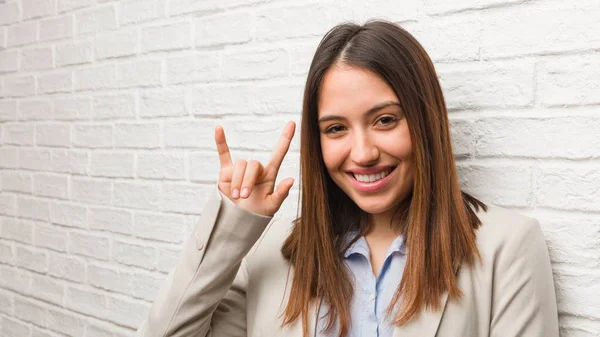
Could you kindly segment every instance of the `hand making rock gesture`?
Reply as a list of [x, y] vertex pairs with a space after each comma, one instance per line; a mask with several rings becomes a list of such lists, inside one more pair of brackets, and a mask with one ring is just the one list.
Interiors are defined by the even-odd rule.
[[288, 150], [295, 131], [295, 122], [288, 122], [285, 127], [283, 133], [275, 147], [268, 163], [264, 166], [258, 160], [237, 160], [234, 165], [231, 159], [229, 148], [227, 144], [223, 128], [219, 125], [215, 129], [215, 140], [220, 160], [220, 169], [218, 185], [220, 192], [231, 200], [239, 207], [250, 212], [267, 216], [272, 216], [276, 213], [287, 196], [294, 182], [293, 178], [285, 178], [275, 189], [275, 184], [279, 169]]

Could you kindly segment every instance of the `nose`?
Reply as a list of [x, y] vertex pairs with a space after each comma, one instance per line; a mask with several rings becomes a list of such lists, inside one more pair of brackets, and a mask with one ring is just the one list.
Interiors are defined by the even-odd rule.
[[369, 132], [361, 132], [359, 133], [355, 133], [354, 136], [351, 153], [351, 160], [356, 164], [360, 166], [371, 166], [375, 164], [378, 160], [379, 156], [379, 151], [376, 143], [368, 133]]

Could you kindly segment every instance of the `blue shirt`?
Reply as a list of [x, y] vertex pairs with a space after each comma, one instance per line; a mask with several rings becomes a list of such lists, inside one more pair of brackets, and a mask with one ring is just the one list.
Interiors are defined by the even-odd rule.
[[[393, 242], [386, 253], [386, 257], [377, 278], [374, 275], [371, 264], [369, 247], [364, 236], [360, 237], [345, 253], [344, 262], [350, 276], [354, 291], [350, 311], [351, 315], [349, 337], [392, 337], [394, 327], [392, 323], [395, 311], [389, 318], [386, 314], [386, 310], [401, 280], [406, 262], [406, 248], [403, 242], [403, 236], [399, 235]], [[326, 303], [322, 301], [318, 312], [315, 337], [337, 337], [339, 331], [337, 323], [330, 334], [325, 334], [324, 330], [328, 321], [327, 315], [328, 307]], [[355, 237], [356, 233], [348, 236], [348, 242]]]

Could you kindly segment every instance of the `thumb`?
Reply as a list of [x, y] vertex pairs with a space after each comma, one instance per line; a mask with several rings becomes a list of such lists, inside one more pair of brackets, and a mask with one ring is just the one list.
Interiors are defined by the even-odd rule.
[[270, 196], [272, 201], [276, 206], [278, 208], [279, 208], [288, 195], [294, 182], [294, 178], [289, 177], [285, 179], [279, 183], [279, 184], [274, 191]]

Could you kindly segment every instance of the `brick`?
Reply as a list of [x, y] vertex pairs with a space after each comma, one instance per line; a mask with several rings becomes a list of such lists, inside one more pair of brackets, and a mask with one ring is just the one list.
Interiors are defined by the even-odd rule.
[[452, 150], [456, 158], [465, 157], [469, 157], [474, 155], [476, 150], [475, 148], [477, 139], [477, 130], [475, 130], [475, 121], [467, 118], [462, 119], [456, 118], [450, 118], [450, 127], [452, 143]]
[[255, 23], [255, 19], [251, 12], [244, 11], [240, 12], [219, 14], [201, 17], [194, 22], [195, 30], [195, 46], [207, 46], [216, 45], [248, 42], [252, 39], [253, 29]]
[[137, 328], [147, 317], [149, 309], [143, 302], [121, 298], [114, 296], [108, 296], [108, 302], [107, 319], [120, 325], [132, 328]]
[[114, 183], [113, 203], [115, 206], [122, 207], [134, 208], [152, 210], [160, 209], [161, 195], [160, 185], [153, 183], [140, 183], [118, 182]]
[[8, 76], [4, 76], [3, 83], [3, 96], [8, 97], [16, 97], [35, 96], [35, 79], [32, 75], [14, 76], [6, 75]]
[[211, 182], [216, 183], [219, 177], [220, 165], [218, 158], [218, 153], [215, 151], [205, 151], [201, 152], [193, 152], [190, 156], [190, 179], [194, 181]]
[[10, 101], [0, 100], [0, 122], [11, 121], [17, 120], [17, 102], [15, 101]]
[[27, 20], [27, 19], [38, 18], [48, 16], [56, 15], [56, 11], [55, 0], [21, 0], [22, 10], [22, 19]]
[[113, 247], [113, 259], [118, 262], [125, 265], [138, 267], [146, 269], [154, 269], [156, 265], [156, 255], [157, 253], [156, 248], [149, 246], [144, 246], [137, 244], [120, 240], [115, 240]]
[[38, 77], [38, 94], [63, 93], [67, 93], [72, 91], [74, 84], [73, 76], [71, 72], [67, 71], [68, 72], [57, 72], [40, 75]]
[[110, 260], [110, 238], [94, 234], [74, 232], [70, 232], [68, 240], [68, 249], [69, 253], [73, 254], [86, 256], [101, 260]]
[[101, 205], [110, 205], [111, 201], [111, 196], [112, 184], [110, 181], [73, 178], [71, 186], [71, 196], [73, 200], [80, 202]]
[[36, 124], [36, 143], [38, 146], [61, 147], [70, 147], [71, 143], [71, 131], [70, 125], [66, 124]]
[[45, 252], [39, 249], [21, 246], [16, 246], [15, 253], [16, 251], [16, 265], [22, 268], [28, 269], [40, 273], [44, 273], [48, 271], [48, 254]]
[[600, 62], [596, 58], [591, 56], [578, 54], [577, 57], [570, 56], [566, 57], [554, 57], [545, 59], [537, 66], [537, 94], [540, 101], [543, 105], [550, 106], [573, 105], [581, 105], [596, 104], [600, 103], [600, 95], [596, 94], [600, 91]]
[[121, 25], [124, 25], [149, 21], [155, 19], [166, 17], [165, 8], [165, 4], [166, 0], [153, 0], [149, 1], [145, 0], [128, 0], [120, 3], [120, 17], [119, 21]]
[[88, 322], [86, 325], [86, 330], [88, 335], [92, 337], [125, 337], [130, 336], [130, 330], [125, 330], [125, 328], [120, 328], [113, 324], [100, 323], [102, 322], [100, 321], [96, 322]]
[[63, 300], [65, 293], [65, 288], [62, 282], [56, 280], [46, 275], [42, 275], [34, 274], [32, 277], [32, 289], [36, 290], [30, 295], [33, 297], [47, 302], [52, 303], [58, 306], [62, 306]]
[[135, 116], [136, 104], [136, 98], [135, 94], [123, 93], [125, 94], [95, 96], [92, 101], [93, 117], [95, 119], [113, 119], [132, 118]]
[[157, 214], [137, 213], [135, 217], [134, 233], [136, 237], [147, 239], [176, 243], [181, 243], [187, 236], [185, 217], [177, 215], [165, 215]]
[[[596, 19], [600, 14], [600, 4], [595, 1], [586, 1], [577, 6], [564, 2], [558, 2], [550, 6], [539, 3], [530, 3], [526, 5], [498, 8], [493, 11], [484, 12], [480, 17], [481, 21], [486, 23], [482, 26], [481, 57], [490, 58], [544, 53], [545, 54], [571, 50], [598, 48], [600, 44], [600, 21]], [[531, 21], [537, 18], [545, 18], [538, 24], [532, 26]], [[568, 29], [561, 29], [561, 27], [568, 27]]]
[[89, 171], [87, 170], [88, 162], [88, 156], [87, 152], [80, 152], [72, 150], [59, 149], [55, 149], [51, 151], [51, 158], [50, 166], [51, 170], [55, 172], [66, 173], [78, 174], [80, 175], [85, 174]]
[[131, 291], [131, 275], [111, 267], [107, 267], [95, 264], [90, 264], [88, 267], [87, 279], [90, 284], [98, 288], [120, 293], [130, 295]]
[[[210, 84], [195, 88], [192, 94], [192, 113], [197, 116], [208, 115], [243, 114], [251, 114], [256, 111], [254, 103], [256, 99], [254, 89], [252, 88], [254, 84], [250, 85], [242, 84], [227, 85], [217, 84]], [[223, 99], [223, 97], [234, 97], [234, 99]]]
[[494, 7], [501, 5], [515, 4], [518, 3], [523, 2], [523, 0], [489, 0], [485, 1], [475, 0], [461, 0], [449, 2], [441, 0], [428, 0], [425, 4], [425, 8], [428, 13], [435, 14], [446, 14], [454, 12], [469, 10], [479, 10]]
[[139, 115], [143, 118], [168, 117], [187, 116], [186, 97], [186, 91], [182, 89], [161, 89], [159, 90], [147, 90], [141, 92]]
[[[600, 239], [600, 224], [592, 218], [552, 217], [544, 218], [543, 215], [540, 220], [548, 245], [549, 252], [553, 264], [576, 265], [586, 268], [596, 268], [600, 267], [600, 261], [598, 257], [600, 253], [600, 248], [597, 244]], [[578, 228], [577, 232], [573, 231], [572, 228]]]
[[282, 77], [288, 74], [289, 70], [289, 56], [283, 49], [276, 49], [274, 50], [255, 50], [228, 52], [226, 51], [223, 56], [223, 77], [228, 80], [238, 80], [261, 79], [277, 77]]
[[14, 311], [14, 295], [8, 291], [0, 290], [0, 312], [7, 314], [8, 316], [12, 316]]
[[105, 31], [112, 30], [117, 28], [116, 12], [115, 7], [112, 5], [101, 6], [91, 9], [79, 12], [75, 14], [76, 26], [76, 33], [78, 37], [85, 34], [96, 34]]
[[83, 40], [85, 41], [80, 41], [67, 43], [55, 46], [55, 66], [60, 67], [70, 65], [90, 63], [92, 60], [93, 50], [93, 46], [91, 42]]
[[52, 118], [56, 120], [81, 120], [90, 119], [91, 115], [91, 99], [86, 97], [64, 97], [66, 98], [55, 99], [54, 104], [54, 110]]
[[413, 25], [404, 28], [412, 34], [424, 48], [434, 63], [441, 62], [470, 60], [474, 61], [479, 59], [479, 47], [481, 39], [481, 33], [483, 22], [474, 18], [457, 17], [443, 18], [436, 17], [430, 20], [419, 21]]
[[54, 250], [59, 251], [66, 252], [67, 248], [67, 237], [68, 233], [63, 227], [54, 225], [49, 225], [40, 223], [36, 223], [34, 231], [34, 240], [36, 247], [48, 248]]
[[164, 141], [166, 147], [183, 148], [214, 148], [214, 126], [212, 121], [206, 120], [204, 121], [195, 121], [179, 122], [165, 123], [164, 128]]
[[136, 273], [131, 276], [131, 294], [135, 297], [144, 299], [148, 301], [153, 301], [155, 298], [161, 287], [164, 282], [164, 278], [140, 273]]
[[37, 26], [37, 21], [29, 21], [25, 22], [21, 22], [17, 24], [7, 27], [7, 46], [12, 47], [30, 44], [36, 42]]
[[220, 56], [214, 53], [201, 53], [178, 57], [171, 58], [167, 60], [167, 65], [166, 76], [169, 84], [191, 83], [198, 82], [208, 82], [221, 79], [222, 75]]
[[[0, 279], [0, 284], [3, 288], [17, 292], [23, 294], [27, 294], [31, 289], [31, 273], [22, 269], [6, 266], [0, 266], [0, 275], [3, 275]], [[15, 298], [15, 314], [22, 312], [17, 305], [17, 301]]]
[[73, 144], [78, 147], [91, 148], [111, 148], [113, 144], [113, 130], [112, 126], [108, 125], [76, 125], [74, 131]]
[[43, 200], [24, 197], [19, 197], [17, 200], [18, 210], [20, 215], [25, 218], [35, 219], [36, 220], [49, 221], [49, 203]]
[[78, 316], [74, 316], [72, 312], [61, 309], [59, 310], [52, 307], [48, 308], [48, 312], [45, 326], [49, 329], [60, 332], [66, 335], [71, 336], [83, 336], [86, 328], [86, 320]]
[[19, 55], [17, 50], [5, 50], [0, 52], [0, 73], [18, 72], [18, 55]]
[[47, 170], [50, 166], [50, 154], [49, 150], [36, 148], [19, 148], [19, 168], [39, 171], [43, 171]]
[[81, 283], [85, 282], [86, 276], [86, 265], [83, 259], [76, 257], [51, 252], [49, 259], [49, 269], [48, 273], [53, 276], [70, 281]]
[[459, 68], [455, 65], [443, 65], [439, 67], [438, 72], [447, 103], [448, 109], [464, 109], [478, 107], [510, 107], [527, 106], [533, 104], [534, 72], [534, 67], [531, 61], [510, 61], [496, 63], [486, 62], [467, 64], [461, 64]]
[[[15, 254], [12, 245], [7, 242], [6, 243], [2, 242], [0, 242], [0, 262], [5, 264], [9, 264], [13, 265], [15, 262]], [[0, 311], [1, 313], [3, 309], [1, 305], [2, 305], [5, 298], [2, 293], [1, 291], [0, 294]]]
[[125, 234], [129, 234], [133, 233], [133, 215], [128, 211], [105, 208], [90, 208], [89, 213], [89, 223], [90, 229], [107, 231]]
[[17, 148], [9, 148], [3, 147], [5, 148], [0, 148], [0, 167], [3, 168], [17, 168], [18, 166]]
[[172, 212], [199, 214], [201, 210], [199, 206], [205, 204], [206, 198], [207, 190], [202, 188], [200, 185], [176, 184], [165, 183], [163, 186], [163, 199], [160, 205], [161, 209], [165, 211]]
[[87, 212], [85, 207], [81, 206], [73, 205], [63, 202], [52, 202], [50, 210], [50, 216], [51, 222], [65, 226], [83, 228], [87, 228]]
[[[477, 140], [475, 148], [478, 156], [516, 156], [516, 157], [585, 159], [599, 154], [600, 142], [600, 135], [596, 132], [600, 127], [600, 118], [589, 116], [550, 117], [531, 117], [527, 118], [515, 117], [497, 117], [481, 119], [476, 122], [473, 129], [477, 136]], [[575, 138], [571, 137], [575, 134], [579, 135]]]
[[36, 120], [45, 120], [51, 118], [53, 109], [51, 101], [43, 99], [36, 99], [32, 100], [26, 100], [20, 101], [18, 107], [20, 119], [29, 121]]
[[600, 278], [597, 274], [587, 270], [577, 270], [573, 271], [560, 269], [560, 273], [554, 275], [555, 290], [557, 294], [569, 294], [564, 296], [559, 297], [558, 304], [561, 308], [561, 312], [572, 315], [575, 314], [596, 319], [600, 318], [596, 309], [600, 304], [600, 299], [594, 296], [589, 295], [600, 293]]
[[16, 200], [15, 196], [10, 195], [6, 195], [0, 194], [0, 215], [9, 216], [16, 216], [17, 214]]
[[96, 317], [104, 317], [107, 307], [107, 301], [105, 295], [97, 291], [93, 291], [85, 289], [73, 287], [74, 286], [67, 286], [66, 297], [66, 308], [77, 312]]
[[21, 320], [28, 322], [34, 322], [39, 324], [44, 321], [47, 315], [47, 307], [43, 306], [40, 302], [22, 297], [15, 297], [15, 317]]
[[34, 175], [34, 194], [51, 198], [66, 199], [68, 198], [68, 190], [69, 180], [67, 176], [58, 175], [52, 174], [43, 174], [39, 173]]
[[171, 0], [169, 3], [169, 14], [170, 16], [174, 15], [191, 13], [198, 12], [203, 12], [220, 10], [226, 8], [226, 3], [218, 0], [195, 1], [193, 0]]
[[20, 19], [20, 13], [19, 6], [18, 2], [10, 2], [12, 3], [0, 4], [0, 25], [6, 25], [18, 22]]
[[112, 89], [117, 88], [116, 66], [110, 64], [108, 65], [104, 65], [85, 68], [77, 68], [74, 73], [75, 81], [75, 91], [85, 90]]
[[161, 83], [162, 61], [158, 60], [144, 60], [135, 62], [119, 63], [118, 66], [118, 83], [121, 88], [138, 87], [159, 86]]
[[127, 153], [92, 153], [91, 158], [90, 175], [94, 176], [109, 177], [115, 177], [132, 178], [133, 176], [134, 159], [133, 154]]
[[31, 332], [29, 325], [21, 321], [8, 317], [3, 317], [2, 320], [1, 329], [2, 335], [7, 336], [29, 336]]
[[49, 69], [53, 67], [53, 54], [52, 47], [43, 47], [39, 48], [21, 49], [20, 59], [21, 69], [25, 71], [33, 71], [38, 70]]
[[57, 7], [59, 12], [62, 12], [71, 11], [75, 9], [91, 6], [95, 5], [97, 1], [93, 0], [58, 0], [58, 2]]
[[570, 164], [560, 166], [549, 164], [540, 165], [540, 169], [536, 176], [537, 187], [536, 191], [536, 206], [565, 210], [600, 211], [600, 206], [597, 201], [597, 188], [596, 183], [600, 177], [600, 171], [597, 167], [591, 166], [580, 166], [577, 162], [576, 165]]
[[312, 41], [308, 43], [297, 43], [292, 46], [287, 48], [290, 55], [290, 73], [293, 75], [297, 75], [301, 76], [306, 77], [315, 52], [318, 45], [321, 39], [313, 38], [308, 41]]
[[143, 52], [164, 51], [173, 50], [190, 49], [192, 46], [192, 29], [190, 23], [185, 21], [164, 25], [141, 28], [141, 49]]
[[159, 179], [176, 180], [185, 179], [185, 159], [183, 155], [179, 154], [153, 154], [155, 153], [150, 154], [140, 153], [137, 158], [137, 174], [139, 177], [151, 179]]
[[[270, 153], [278, 140], [287, 122], [293, 118], [283, 120], [267, 119], [261, 119], [261, 123], [250, 123], [249, 120], [238, 118], [231, 122], [223, 123], [224, 128], [230, 148], [237, 148], [249, 150], [260, 150]], [[292, 140], [290, 147], [290, 152], [299, 151], [299, 136], [298, 138], [299, 129], [296, 130], [297, 135]], [[214, 140], [211, 136], [211, 150], [213, 147]], [[297, 126], [300, 124], [300, 120], [295, 120]], [[247, 139], [252, 139], [252, 142], [248, 142]], [[214, 134], [214, 130], [211, 135]]]
[[70, 38], [74, 36], [74, 30], [73, 15], [63, 15], [61, 16], [43, 20], [39, 21], [39, 35], [40, 41], [45, 41], [52, 40]]
[[13, 218], [0, 218], [2, 226], [2, 238], [5, 239], [12, 240], [20, 242], [27, 244], [33, 244], [33, 231], [35, 223], [29, 220]]
[[4, 137], [4, 143], [14, 145], [33, 145], [34, 139], [34, 123], [15, 123], [13, 124], [6, 124], [4, 127], [5, 136]]
[[[332, 21], [340, 21], [336, 18], [341, 18], [341, 11], [330, 12], [323, 6], [316, 4], [305, 5], [267, 8], [256, 11], [256, 40], [274, 40], [312, 36], [323, 36], [332, 26]], [[310, 18], [310, 24], [307, 24], [307, 18]], [[396, 6], [403, 8], [405, 6]]]
[[161, 147], [161, 127], [157, 124], [116, 124], [115, 129], [115, 147], [122, 148], [146, 148], [148, 149]]
[[137, 29], [128, 29], [109, 33], [97, 37], [95, 41], [95, 51], [96, 59], [104, 59], [116, 57], [135, 55], [138, 51], [138, 33]]
[[180, 255], [182, 254], [181, 249], [173, 249], [165, 247], [159, 247], [158, 252], [158, 262], [157, 266], [158, 270], [166, 273], [171, 271], [176, 264], [179, 259]]
[[532, 177], [532, 166], [521, 164], [504, 164], [496, 163], [487, 165], [481, 164], [471, 164], [461, 163], [457, 165], [461, 186], [465, 186], [465, 191], [473, 194], [482, 199], [493, 204], [506, 207], [520, 207], [529, 206], [531, 202], [530, 192], [532, 188], [531, 175]]

